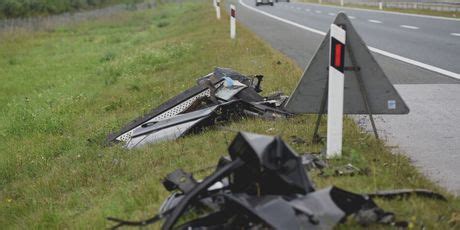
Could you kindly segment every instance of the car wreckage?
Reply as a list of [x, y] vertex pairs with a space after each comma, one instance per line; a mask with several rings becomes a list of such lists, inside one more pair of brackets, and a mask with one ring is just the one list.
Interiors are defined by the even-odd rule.
[[408, 221], [396, 221], [394, 213], [385, 211], [374, 202], [373, 198], [392, 198], [413, 195], [417, 195], [434, 199], [446, 200], [442, 195], [426, 190], [402, 190], [379, 192], [371, 194], [356, 194], [334, 186], [317, 190], [307, 173], [306, 165], [310, 165], [313, 158], [309, 157], [300, 157], [279, 137], [269, 136], [239, 132], [228, 148], [229, 156], [220, 159], [214, 172], [199, 183], [191, 174], [179, 169], [167, 175], [163, 182], [164, 187], [172, 193], [161, 206], [158, 214], [152, 218], [142, 221], [127, 221], [111, 217], [107, 219], [116, 223], [113, 229], [124, 226], [145, 226], [164, 220], [162, 229], [332, 229], [335, 225], [345, 222], [348, 218], [352, 218], [361, 225], [382, 224], [400, 227], [408, 227]]
[[[110, 217], [107, 219], [116, 223], [113, 228], [125, 226], [144, 226], [162, 221], [162, 229], [329, 229], [351, 218], [360, 225], [382, 224], [405, 228], [410, 224], [406, 221], [397, 221], [394, 213], [383, 210], [374, 202], [373, 198], [391, 199], [413, 195], [446, 201], [445, 197], [438, 193], [422, 189], [405, 189], [362, 194], [350, 192], [334, 186], [317, 189], [307, 173], [310, 169], [328, 167], [319, 158], [311, 154], [298, 155], [279, 137], [239, 132], [228, 148], [229, 157], [222, 157], [218, 162], [214, 172], [201, 181], [194, 178], [192, 174], [179, 169], [164, 177], [163, 186], [172, 193], [164, 202], [155, 216], [144, 221], [128, 221]], [[211, 73], [197, 80], [197, 85], [170, 99], [146, 115], [131, 122], [119, 131], [108, 136], [108, 143], [120, 142], [129, 149], [167, 140], [173, 140], [186, 135], [199, 132], [208, 127], [249, 116], [271, 119], [288, 117], [292, 115], [305, 113], [318, 114], [315, 136], [322, 117], [326, 110], [330, 61], [329, 55], [331, 43], [330, 36], [326, 35], [303, 75], [298, 85], [289, 98], [279, 93], [265, 97], [260, 94], [263, 75], [247, 76], [226, 68], [217, 68]], [[344, 114], [368, 114], [377, 138], [376, 129], [371, 114], [407, 114], [409, 109], [373, 57], [345, 14], [341, 12], [333, 22], [346, 30], [347, 47], [342, 65], [345, 77], [344, 96]], [[367, 173], [348, 163], [344, 168], [334, 171], [337, 176]]]
[[127, 125], [118, 132], [109, 135], [107, 139], [108, 143], [113, 143], [122, 142], [126, 148], [130, 149], [167, 140], [173, 140], [188, 134], [200, 132], [205, 128], [223, 123], [230, 120], [235, 120], [243, 117], [252, 116], [260, 117], [268, 119], [291, 116], [290, 112], [283, 111], [282, 106], [288, 97], [278, 93], [265, 97], [258, 94], [262, 91], [261, 86], [263, 75], [249, 76], [243, 75], [233, 70], [225, 68], [216, 68], [213, 72], [197, 80], [197, 85], [172, 98], [144, 116], [134, 120]]
[[[118, 132], [108, 136], [108, 143], [123, 142], [125, 147], [129, 149], [140, 147], [150, 143], [156, 143], [160, 141], [177, 139], [188, 134], [201, 132], [204, 128], [246, 116], [254, 116], [266, 118], [286, 117], [291, 115], [304, 113], [319, 114], [316, 124], [315, 139], [322, 115], [326, 112], [328, 93], [329, 68], [333, 68], [329, 62], [330, 42], [330, 36], [326, 36], [304, 72], [296, 88], [290, 97], [277, 93], [267, 97], [260, 96], [263, 75], [247, 76], [230, 69], [224, 68], [217, 68], [211, 73], [199, 79], [197, 85], [172, 98], [148, 114], [131, 122]], [[333, 23], [346, 29], [347, 48], [344, 56], [343, 67], [347, 66], [344, 76], [344, 96], [343, 114], [368, 114], [376, 139], [378, 135], [373, 118], [373, 114], [409, 114], [409, 109], [372, 55], [370, 51], [352, 25], [348, 17], [343, 13], [339, 13]]]

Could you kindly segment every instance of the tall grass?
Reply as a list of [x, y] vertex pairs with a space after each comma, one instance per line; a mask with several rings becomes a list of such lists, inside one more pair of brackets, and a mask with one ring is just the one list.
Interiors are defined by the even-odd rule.
[[112, 4], [118, 4], [122, 3], [131, 4], [142, 2], [144, 0], [2, 0], [0, 3], [0, 18], [19, 18], [35, 16], [40, 15], [49, 15], [58, 14], [66, 12], [72, 12], [80, 10], [89, 9], [97, 7], [101, 7], [106, 6]]
[[33, 31], [46, 31], [50, 32], [58, 27], [81, 23], [82, 21], [95, 20], [99, 18], [106, 17], [125, 11], [141, 10], [154, 7], [154, 4], [150, 3], [140, 3], [138, 4], [120, 4], [102, 8], [70, 13], [68, 12], [56, 15], [46, 15], [22, 18], [14, 18], [0, 19], [0, 36], [5, 37], [17, 36], [15, 34]]

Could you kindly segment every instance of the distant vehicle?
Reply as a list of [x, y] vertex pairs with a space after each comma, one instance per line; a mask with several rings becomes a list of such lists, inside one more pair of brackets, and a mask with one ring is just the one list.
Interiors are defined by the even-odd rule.
[[276, 3], [283, 1], [288, 2], [289, 4], [290, 0], [275, 0]]
[[263, 5], [267, 5], [274, 6], [274, 0], [256, 0], [256, 6]]

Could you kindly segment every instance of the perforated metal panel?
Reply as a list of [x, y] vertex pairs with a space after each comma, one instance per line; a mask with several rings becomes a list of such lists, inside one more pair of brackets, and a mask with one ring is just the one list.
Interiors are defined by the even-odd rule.
[[117, 138], [115, 139], [122, 142], [129, 142], [131, 139], [134, 129], [132, 130], [131, 130], [121, 135]]
[[170, 118], [184, 111], [190, 107], [194, 102], [201, 98], [210, 96], [210, 90], [208, 89], [196, 95], [168, 110], [149, 120], [148, 122], [155, 122], [161, 120]]
[[[155, 122], [173, 117], [181, 113], [186, 110], [196, 101], [201, 98], [206, 97], [210, 97], [210, 91], [211, 90], [207, 89], [202, 92], [188, 99], [168, 110], [158, 115], [144, 123], [143, 124], [150, 122]], [[142, 124], [125, 133], [116, 138], [116, 140], [126, 143], [130, 141], [134, 130], [142, 125]], [[224, 82], [220, 82], [214, 86], [217, 88], [220, 87], [223, 83]]]

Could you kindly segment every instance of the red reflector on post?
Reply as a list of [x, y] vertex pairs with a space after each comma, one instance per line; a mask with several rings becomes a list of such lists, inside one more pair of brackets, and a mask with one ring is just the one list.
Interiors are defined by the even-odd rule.
[[235, 17], [235, 10], [233, 9], [231, 9], [231, 17]]
[[342, 51], [343, 45], [339, 43], [337, 44], [335, 44], [335, 53], [334, 66], [338, 68], [341, 67], [342, 63], [341, 62]]

